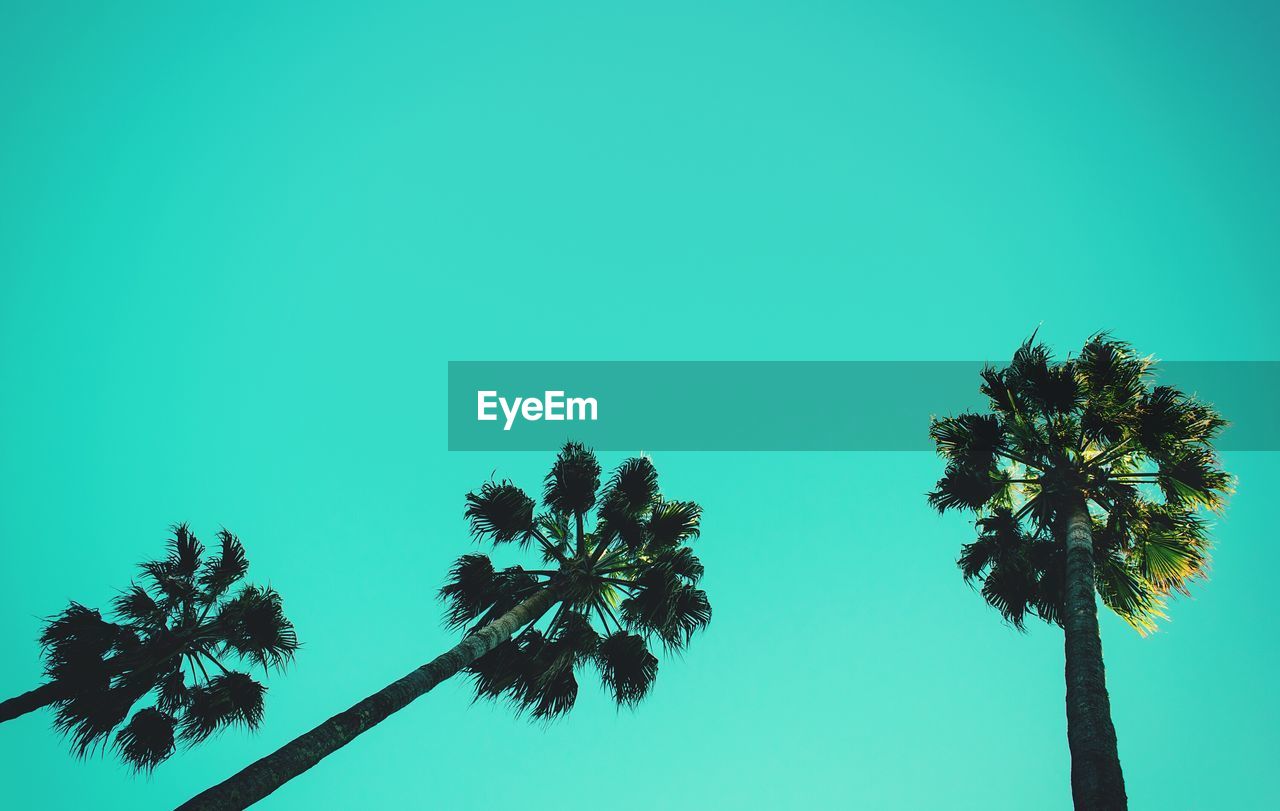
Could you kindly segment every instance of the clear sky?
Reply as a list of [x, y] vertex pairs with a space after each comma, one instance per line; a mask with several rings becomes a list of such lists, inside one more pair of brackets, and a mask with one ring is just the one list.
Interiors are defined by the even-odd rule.
[[[38, 620], [74, 600], [103, 606], [181, 520], [209, 539], [224, 524], [247, 543], [254, 578], [279, 588], [305, 646], [290, 674], [271, 679], [265, 725], [255, 737], [233, 730], [136, 780], [113, 758], [74, 762], [42, 711], [0, 727], [0, 772], [14, 807], [167, 808], [451, 646], [434, 594], [453, 558], [469, 550], [462, 496], [495, 471], [536, 490], [549, 454], [446, 452], [445, 362], [463, 359], [973, 359], [1007, 356], [1033, 328], [1062, 351], [1103, 327], [1166, 359], [1280, 359], [1277, 42], [1280, 8], [1274, 4], [1082, 3], [1063, 11], [1009, 3], [606, 3], [344, 4], [0, 3], [0, 692], [9, 696], [39, 683]], [[716, 618], [683, 658], [663, 662], [655, 694], [635, 712], [618, 712], [591, 686], [570, 717], [544, 730], [447, 683], [271, 797], [262, 808], [423, 807], [458, 809], [910, 808], [1068, 809], [1061, 633], [1042, 624], [1018, 635], [962, 583], [953, 559], [970, 534], [964, 518], [932, 514], [923, 501], [941, 466], [929, 453], [656, 454], [666, 493], [705, 505], [701, 554]], [[1274, 596], [1276, 454], [1232, 453], [1225, 460], [1240, 486], [1220, 526], [1212, 579], [1172, 606], [1172, 621], [1144, 640], [1108, 614], [1101, 623], [1120, 751], [1134, 808], [1275, 808], [1277, 623]]]

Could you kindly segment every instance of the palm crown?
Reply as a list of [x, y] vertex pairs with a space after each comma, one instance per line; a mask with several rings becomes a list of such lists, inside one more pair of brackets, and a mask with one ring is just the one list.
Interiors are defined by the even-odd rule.
[[166, 558], [141, 564], [144, 585], [132, 584], [112, 602], [117, 622], [105, 621], [99, 612], [75, 603], [48, 621], [42, 635], [46, 675], [65, 689], [66, 697], [58, 702], [55, 725], [69, 736], [77, 753], [83, 755], [104, 744], [133, 708], [151, 694], [151, 704], [137, 710], [115, 736], [115, 750], [136, 769], [150, 770], [173, 754], [178, 739], [194, 745], [231, 724], [255, 729], [263, 716], [265, 687], [245, 673], [227, 669], [222, 660], [232, 658], [267, 669], [284, 667], [299, 646], [292, 625], [283, 613], [280, 597], [274, 589], [245, 584], [232, 596], [232, 587], [245, 576], [249, 564], [239, 539], [222, 529], [218, 553], [206, 559], [203, 546], [184, 524], [175, 527]]
[[474, 535], [497, 544], [539, 545], [543, 561], [555, 568], [527, 570], [519, 566], [497, 570], [485, 554], [466, 554], [457, 561], [441, 594], [447, 605], [447, 620], [452, 627], [479, 629], [541, 590], [552, 590], [556, 609], [543, 630], [533, 623], [468, 666], [478, 697], [506, 698], [536, 718], [550, 718], [570, 711], [579, 692], [575, 672], [591, 665], [619, 705], [636, 705], [647, 693], [656, 677], [658, 661], [648, 647], [655, 641], [668, 650], [681, 650], [710, 619], [712, 611], [705, 592], [697, 587], [704, 568], [686, 544], [698, 536], [701, 507], [691, 502], [665, 500], [659, 491], [656, 470], [647, 458], [631, 458], [618, 467], [601, 491], [599, 465], [593, 453], [578, 443], [567, 443], [545, 479], [544, 512], [535, 516], [535, 501], [509, 481], [489, 482], [468, 496], [466, 514]]
[[981, 391], [990, 399], [991, 411], [934, 420], [930, 433], [948, 466], [928, 500], [940, 511], [963, 508], [977, 513], [978, 540], [963, 546], [958, 563], [967, 581], [980, 581], [982, 597], [1020, 630], [1028, 614], [1062, 625], [1066, 549], [1054, 529], [1082, 504], [1088, 511], [1093, 531], [1096, 589], [1105, 604], [1142, 633], [1154, 630], [1156, 618], [1163, 618], [1164, 597], [1207, 571], [1209, 545], [1201, 510], [1220, 510], [1232, 480], [1220, 468], [1211, 444], [1225, 423], [1212, 408], [1173, 388], [1151, 384], [1153, 360], [1137, 356], [1130, 346], [1101, 334], [1089, 340], [1078, 357], [1057, 363], [1033, 335], [1015, 354], [1008, 368], [983, 370]]

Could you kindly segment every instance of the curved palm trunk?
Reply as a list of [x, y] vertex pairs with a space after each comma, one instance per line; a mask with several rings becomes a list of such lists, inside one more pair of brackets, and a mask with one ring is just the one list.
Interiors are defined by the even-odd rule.
[[1074, 807], [1079, 811], [1121, 811], [1128, 807], [1106, 686], [1097, 614], [1092, 531], [1086, 505], [1081, 502], [1071, 514], [1066, 525], [1065, 648], [1066, 703], [1069, 747], [1072, 755], [1071, 778]]
[[465, 638], [454, 648], [333, 717], [219, 784], [186, 801], [179, 809], [242, 809], [258, 801], [408, 704], [512, 636], [516, 631], [541, 617], [559, 598], [559, 588], [549, 586], [529, 597], [501, 617]]
[[65, 691], [58, 682], [50, 682], [27, 692], [4, 701], [0, 703], [0, 723], [11, 720], [54, 703], [65, 696]]
[[[75, 692], [74, 688], [66, 686], [61, 681], [52, 681], [0, 703], [0, 723], [13, 719], [71, 697]], [[131, 659], [123, 656], [114, 656], [102, 661], [103, 670], [98, 673], [107, 678], [111, 678], [122, 673], [130, 667], [153, 667], [164, 661], [168, 656], [153, 657], [149, 659], [136, 657]], [[170, 655], [174, 655], [182, 649], [182, 645], [178, 645]]]

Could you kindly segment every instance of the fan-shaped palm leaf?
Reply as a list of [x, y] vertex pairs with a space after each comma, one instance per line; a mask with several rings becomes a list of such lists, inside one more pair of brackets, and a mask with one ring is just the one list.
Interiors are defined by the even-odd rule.
[[545, 480], [544, 504], [555, 513], [583, 515], [590, 511], [595, 504], [601, 469], [593, 453], [579, 443], [569, 442], [561, 450]]
[[155, 708], [146, 708], [136, 712], [130, 720], [116, 735], [115, 744], [122, 758], [136, 770], [149, 772], [175, 752], [175, 720], [173, 716]]
[[657, 676], [658, 659], [649, 652], [643, 637], [619, 630], [602, 639], [596, 650], [596, 663], [600, 671], [602, 682], [611, 692], [619, 705], [635, 706], [646, 696]]
[[192, 688], [190, 701], [185, 708], [180, 720], [180, 728], [182, 737], [192, 742], [201, 742], [219, 730], [236, 725], [252, 730], [257, 728], [263, 716], [265, 687], [246, 674], [237, 672], [227, 672], [210, 678], [207, 684]]
[[498, 482], [486, 482], [477, 493], [468, 493], [466, 499], [468, 504], [465, 514], [470, 523], [473, 535], [478, 538], [488, 538], [495, 543], [515, 541], [525, 544], [534, 531], [534, 502], [521, 490], [508, 481]]

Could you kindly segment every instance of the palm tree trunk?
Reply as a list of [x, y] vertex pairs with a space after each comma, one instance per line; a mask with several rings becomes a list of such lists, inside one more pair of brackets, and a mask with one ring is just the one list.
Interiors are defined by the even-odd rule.
[[65, 692], [60, 684], [56, 681], [47, 683], [10, 699], [0, 702], [0, 723], [11, 720], [54, 703], [64, 696]]
[[549, 586], [540, 590], [488, 625], [463, 639], [457, 646], [328, 720], [222, 782], [196, 796], [179, 807], [178, 811], [243, 809], [256, 802], [408, 704], [500, 644], [510, 639], [516, 631], [541, 617], [559, 598], [559, 587]]
[[1074, 806], [1077, 811], [1122, 811], [1128, 807], [1106, 686], [1095, 596], [1095, 570], [1091, 524], [1086, 505], [1082, 500], [1068, 517], [1066, 528], [1065, 647], [1066, 703], [1069, 747], [1072, 755], [1071, 778]]

